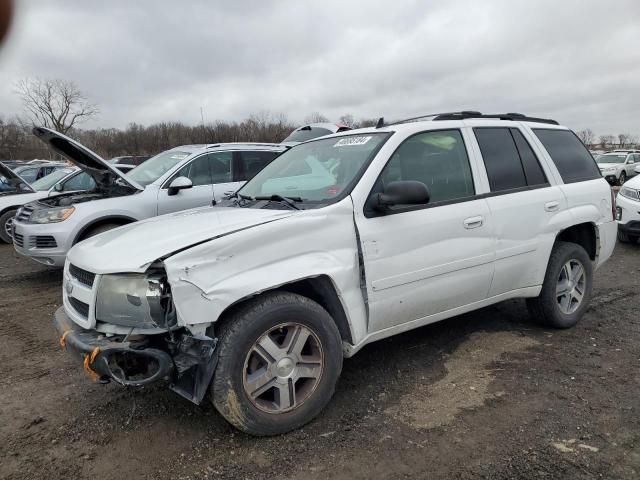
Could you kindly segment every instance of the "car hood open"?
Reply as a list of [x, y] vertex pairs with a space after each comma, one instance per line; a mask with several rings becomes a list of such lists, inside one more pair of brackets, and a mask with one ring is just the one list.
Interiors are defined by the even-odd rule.
[[43, 127], [35, 127], [33, 130], [34, 135], [53, 150], [63, 156], [83, 170], [87, 172], [93, 178], [97, 185], [104, 187], [108, 187], [118, 180], [127, 186], [135, 190], [143, 190], [144, 188], [136, 182], [128, 178], [121, 172], [108, 162], [81, 144], [62, 134], [53, 130]]
[[143, 271], [154, 261], [167, 257], [191, 247], [238, 231], [286, 218], [297, 213], [296, 211], [223, 207], [205, 207], [152, 218], [124, 226], [85, 240], [73, 247], [68, 254], [68, 260], [76, 266], [98, 274]]
[[0, 188], [0, 196], [4, 196], [8, 195], [30, 193], [35, 193], [32, 187], [24, 180], [17, 174], [8, 167], [1, 162], [0, 163], [0, 174], [5, 177], [9, 179], [10, 182], [15, 183], [16, 186], [21, 185], [19, 191], [8, 191], [4, 192]]

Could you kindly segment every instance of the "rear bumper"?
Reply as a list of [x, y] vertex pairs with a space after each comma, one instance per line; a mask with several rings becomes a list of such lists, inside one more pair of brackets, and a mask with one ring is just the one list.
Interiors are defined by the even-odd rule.
[[123, 385], [142, 386], [161, 381], [169, 380], [174, 369], [172, 357], [166, 352], [156, 348], [148, 348], [144, 338], [140, 339], [135, 343], [118, 341], [121, 337], [107, 337], [97, 331], [83, 329], [72, 321], [61, 306], [54, 314], [54, 325], [60, 337], [60, 345], [83, 362], [85, 370], [94, 380], [105, 382], [112, 380]]

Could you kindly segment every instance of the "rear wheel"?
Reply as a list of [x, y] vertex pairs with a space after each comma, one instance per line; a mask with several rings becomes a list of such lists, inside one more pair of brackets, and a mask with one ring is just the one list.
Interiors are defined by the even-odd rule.
[[549, 261], [542, 289], [538, 297], [526, 300], [531, 314], [536, 321], [544, 325], [559, 328], [568, 328], [573, 326], [580, 320], [587, 308], [591, 298], [593, 269], [591, 260], [583, 247], [577, 244], [568, 242], [557, 242], [552, 251]]
[[0, 240], [6, 243], [12, 243], [13, 227], [13, 220], [18, 210], [13, 209], [6, 212], [0, 216]]
[[322, 307], [306, 297], [286, 292], [275, 292], [262, 295], [248, 302], [226, 319], [219, 332], [219, 358], [211, 388], [212, 403], [226, 420], [242, 431], [255, 435], [277, 435], [300, 427], [317, 416], [332, 397], [342, 366], [341, 338], [334, 321]]

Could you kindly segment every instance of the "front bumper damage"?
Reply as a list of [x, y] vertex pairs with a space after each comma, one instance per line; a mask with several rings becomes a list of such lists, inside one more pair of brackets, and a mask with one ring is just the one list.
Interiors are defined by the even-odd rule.
[[85, 330], [71, 320], [64, 311], [64, 307], [60, 307], [54, 314], [54, 325], [60, 337], [60, 345], [82, 361], [85, 370], [94, 381], [105, 383], [113, 381], [126, 386], [143, 386], [159, 382], [167, 382], [172, 390], [196, 404], [201, 403], [213, 375], [217, 361], [216, 339], [202, 335], [196, 336], [183, 332], [176, 332], [153, 335], [136, 335], [128, 338], [124, 335], [107, 336], [94, 330]]

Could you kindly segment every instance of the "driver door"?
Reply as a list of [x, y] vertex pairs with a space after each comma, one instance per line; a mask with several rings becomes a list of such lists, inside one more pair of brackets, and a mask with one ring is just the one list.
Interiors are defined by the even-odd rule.
[[[166, 182], [158, 192], [158, 203], [157, 214], [161, 215], [203, 206], [211, 206], [213, 199], [213, 192], [212, 177], [209, 158], [209, 154], [204, 154], [194, 159], [184, 166]], [[192, 187], [180, 190], [174, 195], [169, 195], [169, 186], [177, 177], [187, 177], [192, 181], [193, 185]]]
[[392, 155], [373, 188], [372, 193], [381, 193], [390, 182], [411, 180], [425, 183], [430, 193], [429, 203], [421, 205], [396, 205], [383, 212], [365, 208], [364, 214], [356, 215], [357, 229], [361, 240], [369, 308], [368, 333], [415, 321], [424, 322], [430, 316], [487, 299], [493, 275], [496, 242], [494, 224], [486, 199], [476, 197], [474, 177], [461, 130], [453, 129], [418, 133], [405, 140]]

